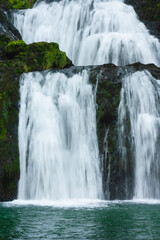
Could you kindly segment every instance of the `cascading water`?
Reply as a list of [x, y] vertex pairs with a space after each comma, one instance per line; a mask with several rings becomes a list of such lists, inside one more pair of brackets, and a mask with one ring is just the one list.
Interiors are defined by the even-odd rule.
[[126, 124], [126, 120], [129, 115], [130, 123], [130, 133], [126, 133], [130, 135], [133, 152], [133, 158], [135, 161], [135, 198], [160, 198], [160, 180], [159, 176], [160, 170], [160, 155], [159, 151], [160, 137], [160, 110], [159, 106], [160, 92], [160, 87], [157, 81], [152, 77], [150, 73], [146, 71], [138, 72], [132, 74], [128, 74], [123, 81], [123, 86], [121, 92], [121, 99], [119, 107], [119, 112], [120, 134], [121, 138], [120, 147], [122, 149], [122, 153], [127, 166], [126, 152], [126, 148], [124, 144], [126, 135], [125, 132]]
[[46, 73], [48, 74], [34, 73], [24, 74], [21, 79], [21, 101], [19, 119], [19, 139], [21, 166], [21, 173], [19, 187], [19, 199], [57, 200], [62, 199], [102, 198], [102, 181], [100, 172], [98, 147], [96, 133], [96, 116], [94, 102], [94, 96], [92, 92], [92, 87], [88, 82], [88, 74], [86, 70], [80, 74], [76, 74], [69, 78], [64, 73]]
[[14, 23], [22, 35], [23, 39], [26, 43], [30, 43], [40, 41], [55, 42], [59, 43], [61, 50], [65, 51], [75, 65], [94, 65], [108, 63], [113, 63], [117, 65], [124, 65], [135, 62], [152, 63], [160, 66], [160, 44], [157, 39], [150, 35], [144, 24], [139, 21], [134, 9], [130, 6], [124, 4], [122, 0], [117, 1], [91, 0], [63, 0], [61, 1], [54, 1], [50, 3], [41, 2], [32, 9], [19, 11], [14, 15]]

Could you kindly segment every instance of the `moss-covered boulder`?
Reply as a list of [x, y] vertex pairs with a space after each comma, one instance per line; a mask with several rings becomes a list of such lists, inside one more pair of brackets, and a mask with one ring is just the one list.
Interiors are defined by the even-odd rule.
[[23, 9], [32, 8], [34, 4], [36, 1], [37, 0], [1, 0], [0, 5], [0, 7], [10, 9]]
[[59, 50], [59, 47], [57, 43], [47, 43], [45, 42], [35, 43], [28, 45], [23, 41], [9, 41], [5, 36], [1, 36], [0, 39], [4, 40], [4, 44], [1, 50], [2, 51], [1, 55], [3, 60], [4, 59], [6, 60], [1, 62], [0, 61], [0, 65], [2, 69], [9, 67], [13, 68], [15, 72], [20, 74], [24, 72], [28, 72], [37, 70], [38, 71], [46, 70], [51, 68], [55, 68], [62, 69], [66, 67], [68, 67], [72, 65], [72, 63], [65, 53]]

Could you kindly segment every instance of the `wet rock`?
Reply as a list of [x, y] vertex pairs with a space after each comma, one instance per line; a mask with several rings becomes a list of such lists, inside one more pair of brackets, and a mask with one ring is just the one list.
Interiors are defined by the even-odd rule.
[[2, 34], [7, 36], [11, 39], [9, 40], [21, 40], [21, 36], [18, 30], [14, 27], [9, 18], [6, 11], [5, 10], [0, 8], [0, 35]]

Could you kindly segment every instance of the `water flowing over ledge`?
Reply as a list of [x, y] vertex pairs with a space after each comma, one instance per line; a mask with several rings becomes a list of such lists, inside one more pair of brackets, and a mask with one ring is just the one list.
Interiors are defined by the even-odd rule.
[[80, 74], [76, 74], [69, 78], [62, 73], [54, 73], [50, 72], [45, 74], [35, 73], [24, 74], [21, 79], [21, 98], [19, 120], [19, 136], [20, 158], [21, 173], [20, 178], [18, 199], [49, 200], [71, 199], [76, 198], [80, 199], [85, 198], [95, 199], [103, 197], [102, 190], [102, 182], [100, 170], [100, 163], [96, 132], [96, 118], [94, 98], [92, 87], [88, 82], [88, 74], [86, 70]]
[[[134, 194], [136, 199], [160, 199], [160, 180], [159, 176], [160, 170], [160, 154], [159, 150], [160, 138], [160, 110], [159, 106], [160, 92], [160, 87], [157, 81], [151, 75], [148, 71], [140, 71], [125, 77], [123, 81], [123, 86], [121, 92], [121, 97], [118, 116], [119, 118], [119, 141], [120, 149], [126, 170], [126, 176], [127, 174], [127, 168], [131, 161], [133, 161], [134, 171], [135, 187]], [[130, 159], [128, 159], [127, 152], [128, 151], [127, 146], [130, 138]], [[130, 128], [130, 132], [126, 132], [126, 128]], [[126, 179], [126, 189], [128, 185], [127, 178]]]
[[160, 44], [157, 38], [150, 35], [144, 24], [140, 22], [133, 8], [120, 1], [103, 1], [97, 0], [93, 1], [89, 0], [73, 0], [69, 1], [63, 0], [61, 1], [49, 3], [41, 2], [32, 9], [20, 11], [14, 14], [14, 23], [22, 35], [24, 41], [28, 43], [40, 41], [55, 42], [59, 43], [61, 50], [65, 51], [75, 65], [100, 65], [106, 63], [113, 63], [117, 65], [124, 65], [139, 62], [146, 64], [149, 63], [153, 63], [160, 67]]

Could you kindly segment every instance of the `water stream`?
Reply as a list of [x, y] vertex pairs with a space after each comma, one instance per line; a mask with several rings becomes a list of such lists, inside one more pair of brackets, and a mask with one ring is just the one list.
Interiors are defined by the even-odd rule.
[[[160, 154], [159, 150], [160, 138], [160, 109], [159, 105], [160, 93], [160, 87], [157, 80], [152, 77], [148, 71], [144, 71], [140, 72], [137, 72], [133, 74], [130, 74], [124, 78], [123, 82], [123, 86], [121, 92], [121, 98], [119, 108], [119, 124], [121, 127], [119, 128], [120, 134], [120, 142], [119, 142], [126, 168], [127, 170], [128, 161], [126, 152], [127, 152], [125, 140], [126, 136], [126, 128], [129, 123], [130, 126], [130, 132], [127, 133], [130, 137], [131, 147], [132, 154], [135, 167], [135, 198], [143, 199], [144, 198], [155, 198], [160, 199], [160, 180], [159, 176], [160, 170]], [[129, 121], [127, 124], [126, 120], [129, 116]]]

